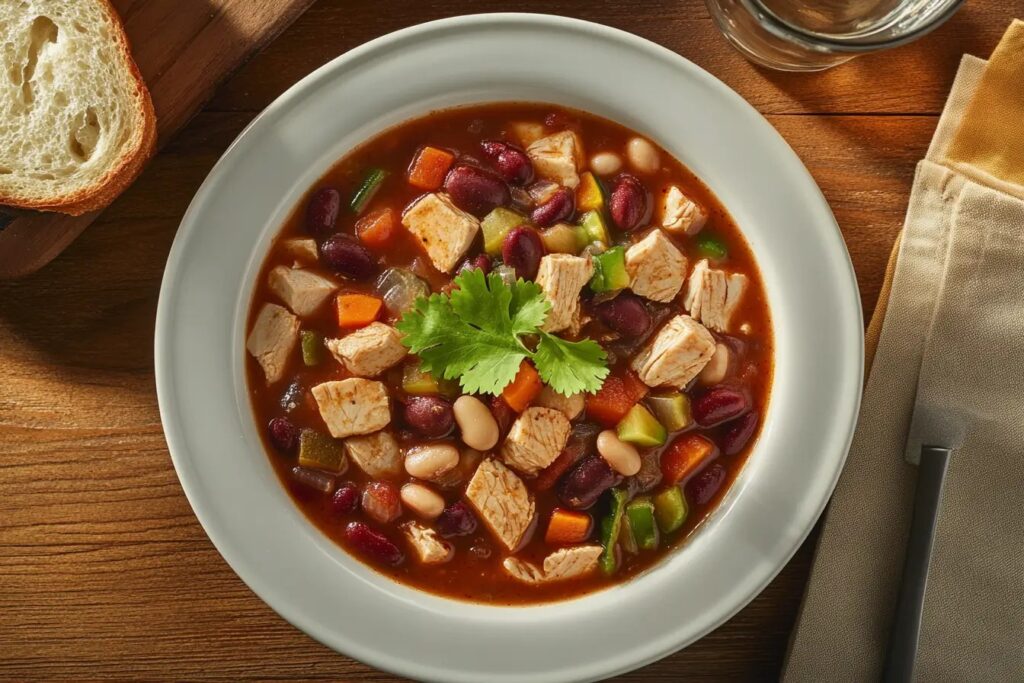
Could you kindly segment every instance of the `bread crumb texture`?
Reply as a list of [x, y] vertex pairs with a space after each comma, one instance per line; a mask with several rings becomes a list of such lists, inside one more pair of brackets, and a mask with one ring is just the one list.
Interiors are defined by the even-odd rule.
[[155, 144], [155, 116], [150, 98], [133, 61], [118, 16], [105, 0], [2, 0], [0, 8], [0, 203], [79, 214], [105, 206], [138, 175]]

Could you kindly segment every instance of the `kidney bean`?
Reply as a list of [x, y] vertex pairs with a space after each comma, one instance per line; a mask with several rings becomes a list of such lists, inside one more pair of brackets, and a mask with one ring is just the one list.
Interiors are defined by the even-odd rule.
[[623, 172], [616, 180], [609, 199], [609, 209], [613, 222], [621, 229], [625, 231], [633, 230], [639, 226], [647, 212], [647, 190], [635, 176]]
[[734, 455], [742, 451], [752, 436], [758, 424], [759, 417], [756, 412], [752, 411], [729, 424], [720, 438], [719, 443], [723, 453], [727, 455]]
[[514, 269], [517, 277], [527, 280], [533, 280], [536, 276], [545, 250], [539, 234], [531, 228], [526, 226], [519, 226], [508, 233], [503, 241], [502, 254], [504, 263]]
[[384, 535], [372, 529], [363, 522], [352, 521], [344, 529], [345, 540], [360, 553], [375, 561], [392, 566], [396, 566], [402, 563], [404, 559], [404, 555], [398, 546]]
[[482, 216], [497, 207], [507, 204], [510, 198], [509, 190], [505, 182], [495, 175], [475, 166], [461, 164], [451, 168], [444, 181], [444, 188], [458, 207], [478, 216]]
[[521, 149], [502, 141], [486, 140], [481, 142], [482, 153], [489, 158], [498, 174], [507, 182], [522, 185], [529, 183], [534, 178], [534, 170], [532, 162], [527, 154]]
[[744, 393], [733, 388], [719, 385], [708, 390], [692, 403], [692, 411], [694, 419], [698, 425], [705, 428], [715, 426], [736, 418], [742, 415], [750, 409], [749, 399]]
[[399, 491], [392, 483], [385, 481], [374, 481], [367, 485], [363, 492], [361, 501], [363, 509], [367, 515], [376, 521], [383, 524], [393, 521], [401, 515], [402, 509]]
[[454, 425], [454, 418], [451, 403], [445, 399], [435, 396], [416, 396], [409, 398], [404, 407], [404, 418], [406, 423], [421, 435], [431, 437], [440, 437], [449, 433]]
[[492, 264], [490, 259], [484, 254], [479, 254], [474, 258], [465, 260], [458, 270], [459, 273], [465, 272], [474, 269], [480, 269], [485, 275], [490, 272]]
[[328, 268], [341, 275], [356, 280], [366, 280], [375, 275], [377, 268], [373, 258], [369, 252], [349, 235], [338, 233], [327, 238], [322, 244], [320, 248], [321, 259]]
[[611, 468], [603, 458], [597, 455], [591, 455], [581, 460], [563, 476], [557, 488], [558, 497], [566, 506], [575, 509], [586, 509], [594, 505], [603, 492], [621, 482], [621, 477], [615, 472]]
[[498, 425], [500, 434], [505, 435], [510, 428], [512, 423], [516, 417], [515, 411], [507, 404], [503, 398], [499, 395], [492, 398], [490, 402], [490, 409]]
[[293, 450], [298, 443], [299, 437], [299, 429], [292, 421], [285, 417], [278, 417], [270, 420], [268, 424], [268, 432], [270, 440], [273, 446], [280, 451], [285, 452], [289, 452]]
[[531, 214], [531, 220], [540, 227], [547, 227], [561, 221], [569, 220], [575, 210], [575, 197], [572, 191], [561, 186], [545, 201], [534, 208]]
[[630, 292], [624, 291], [614, 298], [599, 304], [594, 308], [599, 319], [611, 329], [626, 337], [639, 337], [645, 334], [650, 328], [652, 324], [652, 318], [646, 307], [640, 298]]
[[719, 490], [726, 477], [726, 468], [720, 463], [715, 462], [710, 465], [692, 477], [685, 485], [685, 490], [688, 497], [694, 504], [701, 505], [708, 503]]
[[354, 513], [360, 507], [360, 501], [361, 493], [357, 485], [352, 482], [343, 482], [337, 489], [332, 497], [330, 505], [332, 511], [339, 515], [346, 515]]
[[477, 519], [468, 505], [463, 501], [458, 501], [446, 507], [435, 522], [435, 528], [442, 537], [447, 538], [470, 535], [476, 531], [478, 524]]
[[305, 222], [307, 231], [316, 236], [321, 236], [331, 233], [334, 229], [339, 212], [341, 201], [339, 192], [335, 188], [325, 187], [316, 191], [310, 198], [306, 209]]

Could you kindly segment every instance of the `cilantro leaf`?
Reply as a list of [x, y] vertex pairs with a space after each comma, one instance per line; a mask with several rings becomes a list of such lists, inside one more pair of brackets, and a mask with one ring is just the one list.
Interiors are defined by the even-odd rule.
[[533, 360], [541, 379], [555, 391], [567, 396], [574, 393], [598, 391], [609, 373], [606, 353], [598, 343], [591, 339], [586, 339], [574, 342], [562, 339], [549, 333], [542, 332]]
[[[447, 296], [437, 294], [416, 300], [412, 309], [404, 314], [395, 327], [403, 334], [403, 343], [420, 358], [422, 368], [437, 377], [460, 380], [463, 390], [469, 393], [499, 394], [515, 377], [523, 360], [532, 359], [541, 377], [556, 391], [563, 394], [598, 390], [607, 372], [604, 350], [594, 341], [569, 342], [540, 331], [550, 309], [550, 304], [539, 285], [521, 279], [508, 285], [496, 273], [486, 277], [480, 269], [471, 269], [455, 278], [456, 288]], [[535, 353], [521, 341], [520, 336], [539, 334], [540, 340]]]

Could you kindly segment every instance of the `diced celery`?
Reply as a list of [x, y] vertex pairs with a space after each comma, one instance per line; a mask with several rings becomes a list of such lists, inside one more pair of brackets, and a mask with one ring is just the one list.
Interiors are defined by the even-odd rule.
[[611, 575], [618, 570], [618, 560], [614, 549], [618, 543], [621, 526], [621, 521], [624, 511], [627, 495], [626, 491], [614, 488], [611, 492], [611, 507], [607, 516], [601, 522], [601, 541], [604, 549], [599, 559], [599, 567], [604, 574]]
[[303, 429], [300, 434], [298, 464], [304, 467], [316, 468], [342, 474], [347, 468], [347, 460], [341, 442], [311, 429]]
[[715, 237], [709, 235], [705, 235], [698, 239], [697, 246], [698, 251], [702, 256], [715, 261], [720, 261], [725, 260], [728, 256], [728, 252], [727, 248], [723, 242]]
[[352, 199], [350, 205], [352, 211], [357, 214], [362, 213], [367, 207], [374, 197], [388, 175], [388, 172], [382, 169], [370, 169], [367, 175]]
[[653, 498], [654, 513], [658, 526], [662, 533], [668, 534], [678, 530], [684, 523], [688, 514], [688, 508], [680, 486], [671, 486], [655, 494]]
[[510, 230], [528, 222], [526, 218], [517, 212], [499, 206], [486, 215], [481, 222], [485, 251], [491, 256], [500, 255], [505, 237]]
[[640, 404], [635, 404], [617, 426], [617, 433], [620, 440], [646, 447], [663, 445], [667, 437], [667, 431], [650, 412]]
[[591, 172], [586, 172], [580, 175], [580, 183], [576, 191], [576, 207], [578, 211], [600, 211], [604, 205], [604, 195], [599, 181]]
[[691, 406], [689, 398], [680, 392], [666, 393], [649, 395], [646, 399], [660, 423], [670, 432], [678, 431], [687, 428], [692, 422]]
[[553, 226], [541, 232], [541, 239], [546, 250], [550, 253], [563, 253], [576, 255], [579, 249], [576, 233], [576, 227], [561, 223]]
[[649, 497], [643, 496], [632, 500], [626, 507], [626, 514], [629, 524], [638, 547], [643, 550], [653, 550], [658, 547], [659, 537], [654, 514], [654, 505]]
[[598, 211], [588, 211], [581, 216], [580, 224], [587, 236], [587, 242], [591, 242], [595, 241], [607, 245], [611, 242], [607, 228], [600, 212]]
[[618, 246], [593, 256], [594, 273], [589, 284], [591, 290], [595, 292], [605, 292], [621, 290], [629, 286], [630, 279], [625, 262], [625, 248]]
[[301, 349], [304, 366], [310, 367], [318, 365], [321, 357], [322, 340], [319, 334], [313, 331], [307, 330], [301, 331]]

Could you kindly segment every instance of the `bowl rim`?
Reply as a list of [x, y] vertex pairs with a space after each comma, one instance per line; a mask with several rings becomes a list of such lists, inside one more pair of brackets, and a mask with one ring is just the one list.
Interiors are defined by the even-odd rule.
[[[270, 588], [236, 558], [230, 543], [210, 521], [194, 475], [184, 454], [187, 450], [177, 411], [168, 344], [186, 242], [200, 226], [197, 218], [216, 183], [255, 127], [273, 125], [273, 119], [324, 81], [341, 74], [351, 65], [417, 40], [434, 38], [439, 32], [507, 27], [513, 24], [550, 27], [593, 36], [620, 43], [685, 73], [728, 100], [787, 149], [806, 176], [808, 199], [816, 204], [826, 235], [841, 252], [845, 266], [836, 275], [842, 279], [843, 290], [854, 295], [842, 302], [844, 322], [855, 320], [863, 331], [863, 319], [854, 271], [838, 226], [819, 188], [778, 132], [745, 100], [709, 73], [668, 49], [627, 32], [591, 22], [552, 15], [520, 13], [492, 13], [447, 18], [412, 26], [378, 37], [331, 60], [294, 84], [260, 113], [238, 135], [211, 170], [184, 215], [167, 260], [157, 311], [154, 344], [157, 395], [168, 448], [182, 488], [207, 536], [242, 581], [282, 617], [321, 643], [384, 670], [419, 678], [430, 676], [437, 680], [473, 680], [452, 669], [425, 669], [421, 664], [394, 656], [389, 648], [371, 649], [318, 632], [318, 625], [271, 594]], [[820, 482], [822, 494], [796, 538], [768, 571], [761, 571], [739, 600], [721, 612], [694, 636], [683, 640], [664, 638], [656, 648], [621, 654], [615, 662], [604, 660], [593, 666], [580, 665], [570, 677], [574, 680], [591, 680], [619, 673], [653, 662], [699, 639], [734, 616], [773, 580], [808, 536], [825, 507], [838, 480], [852, 439], [859, 405], [863, 363], [863, 336], [857, 336], [845, 368], [844, 383], [856, 385], [843, 387], [845, 427], [832, 430], [830, 445], [838, 454], [828, 482]], [[532, 676], [530, 680], [566, 680], [564, 669], [545, 676]], [[525, 608], [486, 606], [496, 610], [521, 610]], [[588, 594], [571, 602], [587, 601]]]

